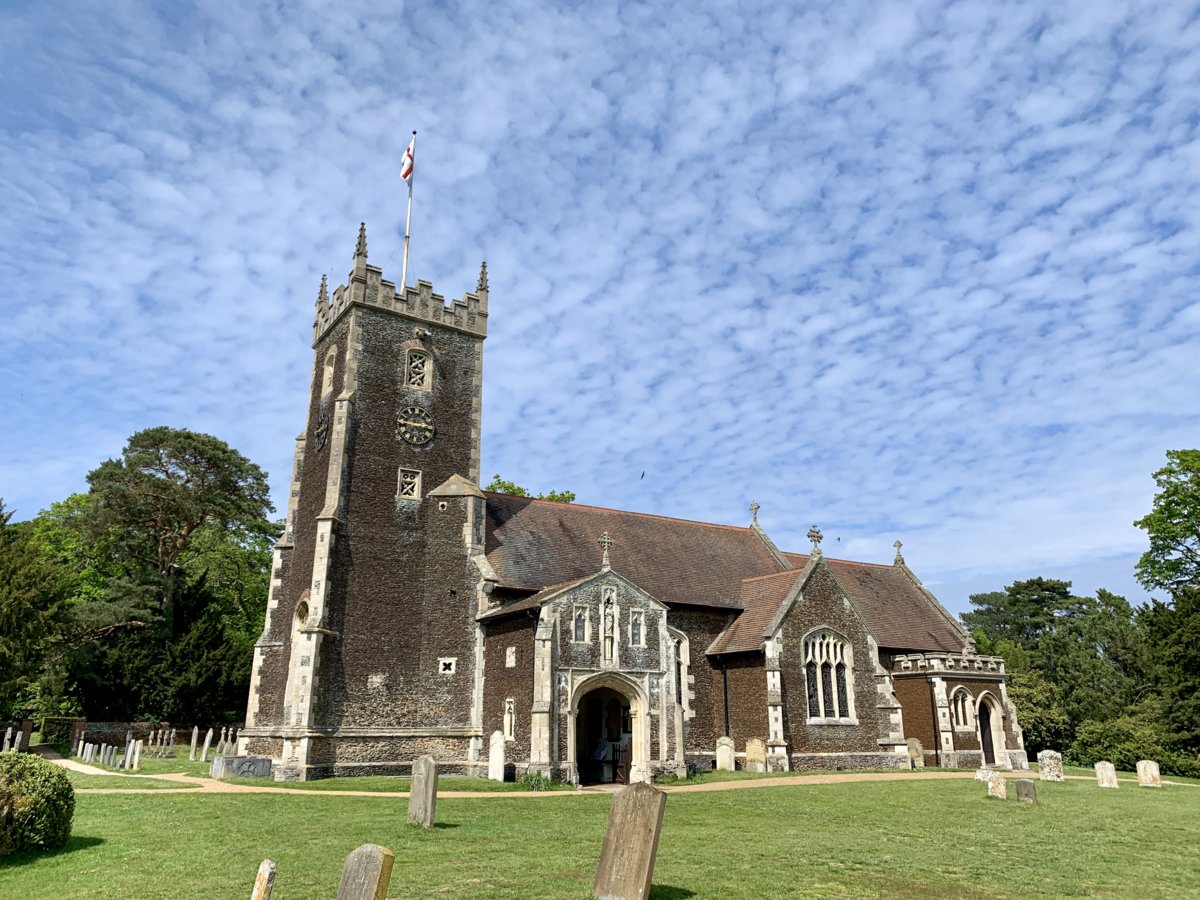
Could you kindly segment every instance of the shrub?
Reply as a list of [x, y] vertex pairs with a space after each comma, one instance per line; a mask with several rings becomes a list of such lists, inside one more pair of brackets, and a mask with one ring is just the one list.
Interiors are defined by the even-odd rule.
[[41, 739], [43, 743], [62, 744], [69, 744], [73, 738], [76, 726], [86, 720], [75, 717], [57, 717], [47, 716], [42, 718], [41, 729]]
[[537, 771], [529, 770], [522, 775], [519, 781], [522, 789], [530, 791], [543, 791], [552, 790], [555, 783], [553, 779], [543, 773]]
[[73, 788], [63, 769], [34, 755], [22, 753], [0, 754], [0, 856], [31, 849], [44, 849], [62, 846], [70, 836], [75, 801]]

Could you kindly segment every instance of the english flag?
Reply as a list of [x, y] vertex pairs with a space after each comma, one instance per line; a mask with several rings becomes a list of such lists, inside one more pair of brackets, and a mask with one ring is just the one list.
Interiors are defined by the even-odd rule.
[[411, 181], [414, 168], [414, 156], [415, 134], [407, 147], [403, 157], [401, 173], [402, 179], [411, 185]]

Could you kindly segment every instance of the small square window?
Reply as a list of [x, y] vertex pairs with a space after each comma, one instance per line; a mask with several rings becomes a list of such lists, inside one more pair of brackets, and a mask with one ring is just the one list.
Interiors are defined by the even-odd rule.
[[439, 658], [438, 665], [439, 674], [448, 675], [455, 674], [456, 668], [457, 658]]
[[415, 470], [400, 468], [398, 475], [397, 499], [406, 500], [419, 500], [421, 496], [421, 471]]

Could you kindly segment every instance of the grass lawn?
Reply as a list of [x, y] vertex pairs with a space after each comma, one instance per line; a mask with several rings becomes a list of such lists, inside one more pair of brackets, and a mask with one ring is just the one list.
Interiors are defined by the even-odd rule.
[[133, 789], [161, 789], [166, 788], [177, 789], [197, 788], [200, 786], [151, 778], [137, 778], [119, 775], [91, 775], [75, 772], [71, 770], [64, 770], [75, 789], [86, 788], [110, 788]]
[[[1184, 787], [1103, 791], [1083, 781], [1040, 785], [1037, 806], [985, 800], [983, 785], [967, 780], [855, 783], [669, 795], [655, 876], [654, 898], [717, 897], [949, 898], [1090, 896], [1155, 898], [1194, 895], [1200, 882], [1200, 791]], [[361, 843], [376, 842], [393, 849], [397, 858], [389, 897], [587, 898], [601, 846], [610, 799], [606, 794], [440, 801], [439, 827], [429, 832], [406, 825], [404, 800], [313, 795], [262, 794], [79, 795], [72, 843], [59, 853], [0, 860], [0, 896], [28, 898], [120, 898], [235, 897], [248, 895], [259, 860], [268, 855], [280, 866], [273, 900], [331, 897], [345, 855]]]

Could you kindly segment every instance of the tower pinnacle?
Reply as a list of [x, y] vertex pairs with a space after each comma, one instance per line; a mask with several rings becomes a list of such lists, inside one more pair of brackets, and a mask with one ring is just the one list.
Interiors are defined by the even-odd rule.
[[328, 284], [327, 275], [323, 274], [321, 280], [316, 300], [316, 305], [319, 310], [324, 309], [328, 304]]
[[487, 265], [486, 260], [481, 263], [481, 268], [477, 284], [476, 294], [480, 294], [488, 292], [488, 278]]
[[362, 258], [367, 258], [367, 243], [365, 226], [365, 222], [359, 224], [360, 226], [354, 256], [355, 259]]

